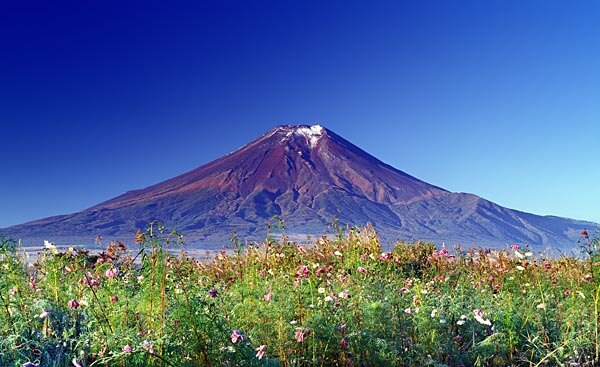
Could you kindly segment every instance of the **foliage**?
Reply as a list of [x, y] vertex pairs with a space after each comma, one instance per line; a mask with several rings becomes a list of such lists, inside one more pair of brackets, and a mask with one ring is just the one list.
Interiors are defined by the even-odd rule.
[[19, 257], [14, 243], [5, 240], [0, 258], [0, 366], [296, 366], [416, 366], [565, 365], [590, 366], [599, 365], [599, 288], [596, 252], [585, 259], [536, 257], [529, 250], [516, 245], [503, 251], [476, 249], [449, 252], [426, 243], [398, 243], [391, 252], [383, 252], [373, 228], [340, 230], [333, 240], [322, 236], [309, 248], [269, 237], [265, 243], [249, 245], [228, 253], [222, 252], [209, 262], [188, 258], [183, 250], [173, 253], [173, 246], [181, 246], [181, 236], [177, 232], [165, 233], [161, 225], [154, 223], [146, 232], [135, 235], [139, 249], [132, 253], [121, 243], [111, 243], [100, 255], [74, 248], [61, 252], [48, 242], [37, 263], [29, 264]]

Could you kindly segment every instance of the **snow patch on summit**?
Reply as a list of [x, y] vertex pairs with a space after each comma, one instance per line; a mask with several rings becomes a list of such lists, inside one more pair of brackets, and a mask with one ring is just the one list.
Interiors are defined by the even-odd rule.
[[323, 133], [323, 127], [320, 125], [315, 125], [308, 127], [300, 127], [296, 129], [295, 134], [305, 137], [309, 143], [310, 147], [314, 148], [321, 137]]

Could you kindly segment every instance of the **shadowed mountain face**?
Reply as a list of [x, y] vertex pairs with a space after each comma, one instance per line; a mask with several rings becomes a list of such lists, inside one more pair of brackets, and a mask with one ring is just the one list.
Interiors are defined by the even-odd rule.
[[278, 127], [236, 151], [187, 173], [141, 190], [131, 191], [78, 213], [48, 218], [8, 228], [2, 231], [15, 238], [22, 238], [25, 243], [48, 239], [59, 243], [93, 238], [97, 235], [117, 239], [131, 239], [137, 228], [144, 228], [153, 220], [163, 221], [167, 228], [175, 227], [186, 235], [187, 242], [204, 248], [219, 248], [225, 244], [235, 231], [240, 239], [261, 240], [266, 237], [267, 223], [275, 214], [284, 219], [289, 233], [301, 236], [323, 234], [336, 217], [343, 224], [362, 225], [371, 222], [385, 241], [398, 239], [413, 240], [420, 239], [451, 244], [495, 246], [517, 243], [568, 250], [576, 245], [581, 229], [593, 227], [593, 223], [554, 217], [537, 216], [505, 208], [471, 194], [453, 193], [431, 185], [383, 163], [334, 133], [318, 125], [312, 126], [298, 125]]

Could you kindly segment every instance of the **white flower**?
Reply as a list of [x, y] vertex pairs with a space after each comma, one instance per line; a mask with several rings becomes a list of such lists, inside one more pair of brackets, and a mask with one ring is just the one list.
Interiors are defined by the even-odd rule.
[[514, 253], [517, 258], [522, 259], [526, 257], [518, 251], [515, 250]]
[[516, 269], [520, 271], [524, 271], [526, 269], [524, 267], [519, 265], [520, 266], [516, 266]]
[[525, 255], [527, 257], [532, 257], [534, 255], [533, 252], [526, 252]]
[[297, 321], [295, 320], [291, 320], [290, 323], [292, 325], [296, 325], [297, 323]]
[[319, 290], [317, 290], [319, 294], [324, 294], [326, 290], [324, 289], [326, 288], [321, 287], [319, 288], [317, 289]]
[[435, 317], [437, 313], [437, 309], [433, 309], [431, 312], [431, 318], [434, 318]]
[[410, 308], [406, 308], [404, 311], [404, 313], [409, 314], [413, 314], [415, 311], [414, 310]]
[[488, 319], [484, 319], [483, 317], [484, 313], [483, 311], [479, 309], [475, 309], [473, 312], [475, 320], [481, 324], [489, 326], [491, 326], [491, 321]]
[[323, 299], [327, 302], [332, 302], [333, 300], [333, 298], [332, 297], [328, 295], [329, 296], [327, 296]]
[[461, 319], [462, 320], [459, 320], [455, 323], [460, 326], [464, 325], [466, 321]]
[[545, 310], [546, 308], [546, 307], [545, 303], [541, 303], [536, 306], [537, 309], [541, 309]]
[[341, 257], [342, 255], [342, 253], [341, 252], [336, 250], [334, 253], [335, 256]]
[[50, 251], [53, 254], [57, 254], [58, 252], [56, 245], [55, 245], [49, 241], [45, 240], [44, 241], [44, 247], [45, 249]]

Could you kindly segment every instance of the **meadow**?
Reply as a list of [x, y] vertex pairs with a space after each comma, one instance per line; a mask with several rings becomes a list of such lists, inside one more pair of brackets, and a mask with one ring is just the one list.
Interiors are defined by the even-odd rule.
[[284, 237], [247, 245], [234, 241], [233, 251], [220, 253], [207, 262], [186, 256], [180, 234], [152, 227], [145, 233], [137, 232], [135, 249], [112, 241], [101, 254], [91, 254], [79, 247], [61, 251], [47, 242], [36, 263], [25, 262], [15, 241], [0, 237], [0, 366], [318, 366], [600, 366], [599, 342], [600, 264], [596, 249], [600, 242], [584, 231], [580, 245], [586, 250], [581, 258], [546, 258], [529, 250], [525, 244], [515, 244], [502, 250], [437, 248], [427, 243], [397, 243], [391, 252], [384, 252], [373, 228], [339, 229], [336, 236], [318, 238], [312, 246], [300, 247]]

